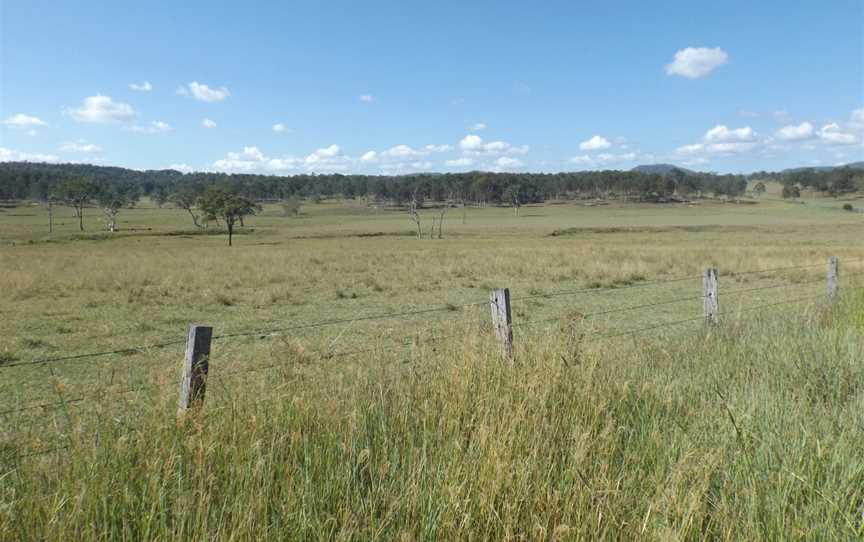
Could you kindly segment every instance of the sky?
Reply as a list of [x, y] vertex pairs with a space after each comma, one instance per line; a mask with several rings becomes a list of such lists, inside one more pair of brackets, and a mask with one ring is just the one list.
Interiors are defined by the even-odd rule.
[[628, 169], [638, 164], [669, 163], [698, 170], [731, 173], [814, 165], [833, 165], [864, 160], [864, 4], [861, 0], [732, 2], [558, 1], [352, 1], [232, 2], [191, 0], [163, 2], [0, 0], [0, 161], [80, 162], [136, 168], [286, 175], [311, 172], [383, 174], [480, 170], [549, 172], [597, 169]]

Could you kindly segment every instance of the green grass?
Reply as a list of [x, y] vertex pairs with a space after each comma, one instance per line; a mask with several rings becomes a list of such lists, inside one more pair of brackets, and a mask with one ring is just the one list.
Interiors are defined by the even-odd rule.
[[[215, 340], [205, 409], [178, 426], [174, 417], [182, 345], [41, 365], [0, 368], [0, 412], [47, 402], [62, 404], [4, 415], [0, 433], [0, 539], [466, 539], [854, 539], [860, 536], [864, 508], [861, 418], [864, 305], [860, 240], [861, 216], [843, 213], [836, 200], [812, 198], [803, 206], [767, 200], [755, 205], [707, 203], [691, 206], [549, 204], [525, 207], [517, 219], [508, 208], [448, 212], [444, 240], [416, 240], [405, 212], [369, 209], [359, 202], [308, 204], [299, 218], [284, 218], [269, 205], [229, 250], [221, 235], [198, 235], [182, 211], [143, 206], [121, 214], [121, 233], [77, 232], [70, 218], [48, 239], [41, 207], [0, 211], [0, 364], [182, 340], [189, 322], [212, 325], [219, 334], [346, 319], [342, 324]], [[484, 305], [490, 288], [511, 287], [517, 352], [515, 364], [500, 363]], [[700, 316], [700, 273], [707, 266], [719, 266], [722, 325], [707, 334], [697, 321], [603, 340], [598, 337]], [[824, 293], [825, 260], [840, 255], [842, 303], [831, 311], [811, 299]], [[443, 310], [389, 319], [351, 320], [434, 307]], [[736, 272], [807, 265], [812, 267], [732, 276]], [[801, 298], [801, 302], [755, 312], [752, 308]], [[608, 311], [660, 303], [649, 310]]]

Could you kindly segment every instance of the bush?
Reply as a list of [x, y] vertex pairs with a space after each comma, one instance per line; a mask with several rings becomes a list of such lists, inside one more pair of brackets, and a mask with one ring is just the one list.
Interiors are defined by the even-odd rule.
[[846, 211], [853, 212], [854, 210], [854, 208], [851, 203], [847, 203], [842, 206], [843, 210]]

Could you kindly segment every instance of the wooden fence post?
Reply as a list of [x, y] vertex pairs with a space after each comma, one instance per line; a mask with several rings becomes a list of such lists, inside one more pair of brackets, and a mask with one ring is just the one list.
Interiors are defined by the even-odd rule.
[[507, 359], [512, 359], [513, 355], [513, 347], [512, 316], [510, 302], [510, 294], [509, 289], [504, 288], [491, 290], [490, 301], [493, 328], [496, 336], [501, 346], [503, 356]]
[[188, 409], [197, 407], [203, 404], [206, 387], [206, 377], [208, 373], [210, 349], [212, 334], [212, 327], [193, 324], [189, 327], [180, 385], [180, 393], [178, 405], [178, 416], [184, 414]]
[[719, 320], [718, 279], [718, 272], [716, 268], [707, 268], [703, 276], [704, 315], [707, 323], [712, 324], [717, 324]]
[[837, 295], [839, 292], [839, 258], [835, 256], [831, 256], [828, 263], [827, 282], [827, 297], [829, 303], [833, 303], [836, 299]]

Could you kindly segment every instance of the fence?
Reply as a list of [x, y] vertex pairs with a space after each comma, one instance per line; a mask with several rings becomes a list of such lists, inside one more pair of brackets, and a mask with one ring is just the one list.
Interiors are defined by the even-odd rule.
[[[212, 326], [197, 324], [189, 326], [185, 340], [171, 340], [148, 345], [62, 356], [39, 358], [0, 365], [0, 371], [29, 366], [45, 366], [53, 374], [53, 367], [61, 363], [116, 355], [145, 353], [154, 350], [185, 344], [185, 354], [182, 359], [177, 410], [178, 418], [184, 417], [189, 411], [204, 408], [208, 378], [215, 376], [210, 362], [213, 341], [243, 337], [266, 338], [276, 335], [366, 321], [375, 322], [482, 307], [488, 304], [491, 312], [491, 328], [503, 362], [511, 362], [515, 356], [515, 344], [519, 337], [514, 331], [538, 325], [562, 321], [562, 316], [522, 323], [515, 318], [512, 302], [529, 302], [533, 300], [570, 296], [595, 295], [660, 285], [676, 285], [699, 277], [687, 276], [658, 281], [643, 282], [615, 288], [587, 288], [534, 293], [513, 298], [509, 288], [492, 289], [489, 300], [470, 303], [347, 318], [337, 318], [315, 322], [219, 334], [214, 334]], [[796, 284], [773, 284], [723, 291], [720, 286], [722, 277], [716, 268], [707, 268], [701, 277], [702, 282], [701, 295], [681, 296], [650, 303], [642, 303], [579, 313], [580, 319], [644, 311], [681, 303], [702, 302], [701, 315], [647, 326], [592, 334], [596, 340], [628, 336], [668, 327], [701, 321], [709, 330], [722, 324], [721, 297], [792, 287]], [[797, 283], [801, 285], [825, 284], [825, 292], [749, 307], [746, 312], [821, 299], [828, 305], [835, 303], [840, 292], [840, 259], [832, 256], [828, 261], [826, 276]], [[58, 409], [86, 404], [88, 400], [99, 399], [101, 393], [49, 401], [44, 400], [1, 411], [0, 416], [9, 416], [28, 411]], [[823, 263], [729, 273], [729, 277], [812, 269], [824, 265]], [[374, 352], [374, 347], [326, 354], [329, 359]], [[131, 386], [113, 393], [120, 394], [157, 389], [160, 385]], [[273, 369], [279, 364], [271, 364], [222, 374], [222, 376]], [[18, 458], [46, 454], [67, 448], [59, 446], [27, 454], [19, 454]], [[438, 335], [427, 338], [426, 343], [447, 340], [453, 335]], [[860, 271], [844, 276], [856, 276], [864, 273]], [[864, 260], [851, 260], [850, 263], [860, 263]], [[848, 288], [857, 291], [864, 286]]]

